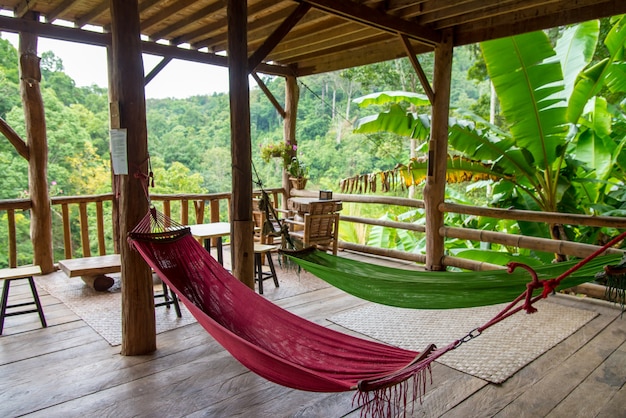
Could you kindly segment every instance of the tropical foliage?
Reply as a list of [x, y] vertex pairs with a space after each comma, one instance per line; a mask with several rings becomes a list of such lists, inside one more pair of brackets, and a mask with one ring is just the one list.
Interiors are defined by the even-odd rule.
[[[455, 156], [449, 159], [449, 181], [471, 179], [474, 190], [477, 184], [488, 187], [491, 203], [497, 206], [546, 211], [611, 215], [624, 213], [624, 171], [626, 155], [623, 151], [626, 130], [623, 102], [609, 102], [604, 96], [623, 99], [626, 95], [626, 62], [623, 57], [626, 37], [626, 21], [624, 17], [615, 17], [602, 44], [598, 45], [600, 22], [593, 21], [565, 28], [554, 46], [546, 33], [537, 32], [486, 42], [480, 45], [488, 76], [497, 93], [504, 122], [500, 127], [466, 110], [456, 109], [457, 118], [451, 118], [449, 142]], [[418, 139], [425, 144], [430, 126], [428, 116], [400, 106], [402, 102], [412, 104], [410, 95], [384, 93], [358, 101], [369, 104], [392, 103], [385, 112], [358, 120], [355, 131], [363, 133], [383, 130]], [[519, 222], [518, 226], [526, 235], [597, 242], [612, 232], [589, 228], [574, 228], [557, 225], [546, 227], [535, 223]], [[425, 178], [426, 164], [424, 159], [418, 158], [396, 169], [408, 185], [421, 182]], [[596, 47], [606, 47], [604, 57], [596, 62], [592, 61]]]

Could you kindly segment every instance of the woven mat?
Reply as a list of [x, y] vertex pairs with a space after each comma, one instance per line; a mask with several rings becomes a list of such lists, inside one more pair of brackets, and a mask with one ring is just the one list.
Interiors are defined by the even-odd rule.
[[[453, 368], [493, 383], [502, 383], [517, 371], [566, 338], [596, 316], [595, 312], [567, 307], [551, 302], [543, 300], [534, 305], [539, 309], [537, 313], [531, 315], [521, 312], [487, 329], [483, 334], [441, 357], [439, 362]], [[373, 304], [351, 310], [332, 316], [329, 320], [344, 327], [389, 344], [418, 351], [422, 350], [432, 342], [441, 348], [461, 338], [477, 327], [481, 326], [503, 309], [507, 304], [476, 308], [445, 310], [414, 310]]]
[[[115, 283], [109, 290], [102, 292], [96, 291], [89, 287], [79, 278], [68, 278], [62, 271], [46, 276], [37, 280], [37, 284], [63, 303], [113, 346], [122, 344], [121, 329], [121, 292], [119, 275], [110, 275], [115, 278]], [[190, 312], [180, 303], [182, 317], [178, 318], [173, 306], [167, 307], [163, 306], [155, 308], [156, 330], [159, 333], [196, 322]], [[155, 293], [162, 293], [162, 284], [155, 284]], [[157, 298], [155, 302], [161, 302], [164, 298]]]

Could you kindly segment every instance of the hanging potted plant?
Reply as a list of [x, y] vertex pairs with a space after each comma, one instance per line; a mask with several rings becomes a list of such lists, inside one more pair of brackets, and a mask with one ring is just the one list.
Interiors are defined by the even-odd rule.
[[292, 157], [291, 161], [288, 167], [289, 179], [293, 189], [304, 189], [306, 185], [308, 173], [308, 167], [300, 162], [296, 157]]
[[271, 158], [281, 158], [283, 167], [286, 171], [291, 163], [292, 150], [296, 150], [294, 146], [287, 142], [277, 142], [264, 145], [261, 148], [261, 158], [268, 164]]

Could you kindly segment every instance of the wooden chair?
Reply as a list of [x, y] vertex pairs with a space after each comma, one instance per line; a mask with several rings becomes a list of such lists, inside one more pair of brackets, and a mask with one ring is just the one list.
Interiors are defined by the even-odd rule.
[[339, 217], [339, 213], [329, 213], [317, 214], [305, 213], [303, 221], [289, 220], [287, 222], [290, 228], [289, 234], [291, 238], [302, 243], [302, 247], [316, 246], [325, 250], [331, 249], [334, 256], [337, 254], [337, 246]]
[[[255, 233], [255, 240], [260, 243], [266, 245], [272, 245], [280, 242], [280, 236], [276, 236], [268, 234], [265, 229], [266, 227], [267, 215], [265, 211], [259, 208], [259, 203], [260, 199], [253, 199], [253, 217]], [[274, 211], [283, 221], [285, 216], [290, 213], [274, 207]], [[274, 219], [272, 224], [275, 231], [280, 231], [280, 225]]]

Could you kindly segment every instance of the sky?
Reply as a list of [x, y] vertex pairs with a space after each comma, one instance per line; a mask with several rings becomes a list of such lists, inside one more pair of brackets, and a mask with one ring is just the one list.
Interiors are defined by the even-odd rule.
[[[146, 98], [185, 98], [196, 95], [210, 95], [215, 92], [223, 93], [228, 91], [228, 72], [227, 68], [173, 59], [146, 87]], [[79, 87], [95, 84], [104, 88], [108, 87], [107, 72], [106, 49], [102, 47], [50, 39], [39, 37], [38, 52], [39, 57], [43, 52], [51, 51], [62, 60], [65, 73], [69, 75]], [[144, 54], [144, 71], [146, 75], [160, 61], [161, 57], [153, 56]], [[19, 35], [1, 31], [0, 37], [8, 40], [17, 48]]]

